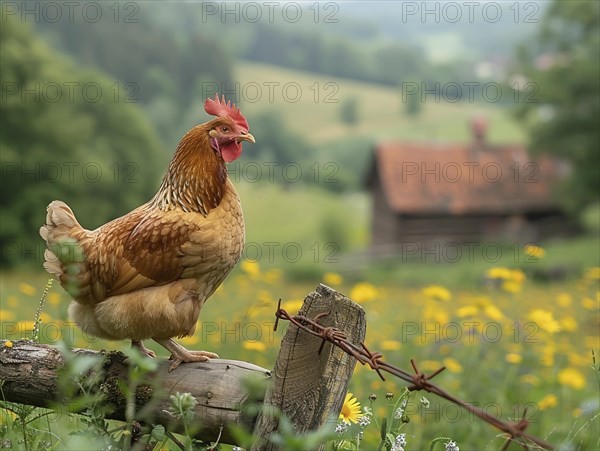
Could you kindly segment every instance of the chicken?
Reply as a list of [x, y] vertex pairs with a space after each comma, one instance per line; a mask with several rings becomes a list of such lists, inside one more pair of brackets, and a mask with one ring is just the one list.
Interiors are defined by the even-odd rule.
[[205, 111], [217, 118], [193, 128], [181, 139], [157, 193], [150, 201], [127, 214], [91, 231], [82, 227], [69, 207], [64, 202], [54, 201], [48, 205], [46, 223], [40, 230], [40, 234], [47, 244], [44, 267], [73, 298], [69, 308], [69, 316], [86, 334], [108, 340], [128, 339], [144, 354], [154, 358], [154, 353], [145, 347], [142, 340], [151, 338], [171, 352], [170, 372], [183, 362], [205, 361], [219, 356], [211, 352], [187, 350], [172, 338], [193, 335], [201, 308], [222, 282], [240, 258], [244, 244], [244, 221], [239, 197], [229, 178], [225, 164], [241, 156], [243, 141], [255, 142], [244, 117], [236, 106], [216, 97], [205, 102]]

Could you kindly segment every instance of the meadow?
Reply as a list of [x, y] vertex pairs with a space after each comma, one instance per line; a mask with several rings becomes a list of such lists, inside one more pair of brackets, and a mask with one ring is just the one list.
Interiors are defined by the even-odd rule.
[[[524, 100], [514, 97], [514, 91], [502, 86], [496, 102], [466, 101], [456, 102], [449, 94], [437, 96], [425, 92], [420, 83], [416, 83], [415, 94], [421, 101], [421, 111], [414, 117], [407, 116], [405, 112], [407, 98], [403, 98], [400, 88], [390, 87], [279, 67], [272, 65], [242, 61], [235, 65], [235, 79], [239, 81], [236, 91], [244, 106], [244, 112], [250, 117], [261, 112], [278, 111], [287, 128], [301, 135], [312, 145], [321, 146], [351, 137], [355, 140], [360, 138], [419, 140], [468, 141], [472, 138], [468, 123], [475, 115], [484, 115], [490, 123], [488, 138], [491, 143], [525, 142], [526, 136], [517, 119], [508, 115], [502, 105], [514, 105]], [[350, 126], [340, 119], [341, 104], [353, 98], [359, 106], [357, 123]], [[487, 82], [481, 81], [475, 94], [479, 95]], [[463, 92], [468, 99], [468, 87], [462, 86]]]
[[[334, 265], [320, 266], [322, 274], [309, 280], [294, 278], [293, 263], [268, 265], [246, 258], [204, 306], [196, 334], [180, 341], [189, 348], [213, 350], [223, 357], [250, 361], [266, 368], [272, 368], [285, 327], [271, 332], [278, 298], [286, 310], [297, 313], [305, 296], [319, 283], [326, 283], [362, 305], [367, 315], [367, 346], [383, 352], [386, 360], [407, 370], [413, 357], [421, 370], [433, 371], [444, 365], [446, 369], [435, 382], [453, 394], [505, 420], [518, 420], [525, 411], [530, 424], [528, 432], [564, 449], [594, 449], [600, 445], [598, 406], [600, 268], [597, 261], [599, 239], [587, 237], [539, 248], [522, 249], [499, 262], [476, 261], [445, 265], [452, 278], [436, 277], [445, 271], [440, 265], [415, 262], [388, 262], [388, 273], [375, 278], [375, 269], [359, 274]], [[504, 440], [492, 427], [432, 395], [415, 392], [404, 407], [404, 421], [393, 420], [404, 385], [390, 377], [383, 383], [373, 371], [358, 365], [348, 390], [361, 402], [361, 415], [366, 407], [372, 410], [371, 424], [363, 429], [354, 423], [330, 445], [343, 449], [356, 449], [356, 436], [363, 431], [359, 449], [376, 449], [379, 435], [377, 424], [387, 415], [397, 434], [406, 433], [406, 449], [426, 449], [434, 438], [445, 437], [456, 442], [461, 449], [500, 449]], [[2, 338], [12, 340], [30, 337], [38, 301], [48, 278], [41, 272], [2, 273]], [[77, 347], [124, 350], [130, 345], [124, 342], [108, 342], [86, 337], [67, 318], [68, 297], [60, 287], [51, 287], [41, 314], [40, 341], [48, 344], [63, 341]], [[43, 423], [42, 434], [54, 449], [61, 449], [70, 425]], [[565, 280], [539, 280], [540, 268], [551, 268], [557, 260], [576, 269]], [[14, 421], [14, 414], [0, 408], [0, 416], [4, 429]], [[389, 277], [392, 266], [405, 277]], [[162, 358], [166, 351], [147, 342]], [[597, 354], [594, 369], [592, 350]]]
[[[434, 263], [423, 255], [375, 259], [362, 251], [369, 243], [370, 200], [366, 192], [339, 192], [323, 190], [323, 173], [311, 183], [292, 183], [283, 187], [275, 183], [253, 183], [247, 166], [229, 172], [240, 193], [246, 217], [247, 242], [242, 261], [203, 308], [196, 334], [180, 341], [189, 348], [214, 351], [224, 358], [246, 360], [266, 368], [272, 368], [286, 326], [272, 332], [278, 298], [289, 312], [298, 312], [305, 296], [321, 282], [331, 286], [362, 305], [367, 315], [367, 346], [382, 352], [388, 362], [408, 370], [413, 357], [422, 371], [430, 372], [447, 367], [434, 381], [453, 394], [506, 421], [516, 421], [526, 412], [529, 432], [565, 450], [600, 448], [599, 361], [593, 362], [592, 350], [599, 353], [600, 240], [593, 234], [545, 244], [545, 249], [527, 250], [514, 243], [498, 243], [499, 258], [489, 259], [478, 250], [471, 256]], [[348, 140], [409, 139], [419, 140], [470, 141], [469, 119], [482, 113], [490, 120], [489, 142], [526, 142], [522, 129], [506, 109], [487, 103], [424, 102], [417, 117], [405, 116], [400, 90], [244, 61], [236, 65], [236, 79], [248, 90], [256, 80], [278, 81], [272, 101], [251, 102], [241, 94], [248, 117], [271, 110], [278, 111], [286, 127], [303, 137], [317, 153], [321, 150], [327, 161], [368, 158], [371, 146], [344, 148]], [[439, 450], [452, 439], [462, 450], [500, 449], [504, 439], [490, 426], [447, 403], [424, 393], [413, 393], [405, 404], [404, 384], [390, 377], [384, 382], [370, 369], [357, 365], [349, 390], [360, 404], [361, 426], [352, 422], [329, 441], [330, 449], [378, 449], [381, 420], [386, 416], [393, 436], [405, 433], [406, 449], [427, 449], [435, 438], [446, 438], [433, 447]], [[27, 254], [24, 267], [0, 273], [0, 339], [14, 340], [31, 337], [38, 303], [47, 281], [39, 254]], [[62, 449], [83, 446], [72, 433], [90, 428], [90, 424], [77, 415], [70, 421], [50, 421], [44, 416], [25, 425], [15, 412], [0, 407], [0, 439], [12, 439], [18, 449]], [[130, 343], [104, 341], [84, 336], [67, 317], [68, 296], [56, 283], [49, 291], [40, 315], [40, 342], [89, 348], [126, 351]], [[359, 106], [359, 121], [351, 127], [340, 120], [340, 105], [355, 98]], [[290, 82], [300, 89], [300, 97], [292, 109], [281, 88]], [[164, 349], [146, 342], [161, 357], [167, 357]], [[21, 410], [23, 418], [35, 418], [36, 411]], [[156, 447], [176, 448], [171, 442]], [[301, 167], [310, 172], [314, 162]]]

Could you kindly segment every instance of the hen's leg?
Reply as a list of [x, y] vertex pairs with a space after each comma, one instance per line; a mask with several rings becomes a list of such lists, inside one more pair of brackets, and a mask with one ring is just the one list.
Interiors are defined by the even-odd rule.
[[153, 358], [156, 356], [154, 352], [146, 348], [141, 340], [132, 340], [132, 348], [137, 348], [140, 352], [142, 354], [148, 356], [148, 357]]
[[218, 355], [214, 353], [206, 351], [199, 351], [189, 350], [171, 339], [153, 339], [158, 343], [171, 352], [173, 361], [169, 369], [169, 373], [176, 368], [182, 363], [193, 362], [201, 362], [206, 361], [212, 358], [218, 358]]

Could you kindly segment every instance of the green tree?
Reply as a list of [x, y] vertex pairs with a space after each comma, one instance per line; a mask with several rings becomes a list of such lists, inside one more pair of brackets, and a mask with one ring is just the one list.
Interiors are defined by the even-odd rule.
[[357, 123], [359, 118], [358, 109], [359, 106], [357, 98], [352, 97], [344, 100], [340, 106], [340, 115], [342, 122], [348, 125], [353, 125]]
[[416, 117], [420, 114], [422, 107], [421, 100], [421, 96], [413, 93], [406, 95], [401, 89], [401, 97], [407, 99], [404, 103], [404, 112], [407, 116], [412, 117]]
[[600, 185], [600, 130], [598, 126], [600, 122], [600, 35], [599, 31], [600, 3], [591, 1], [579, 2], [566, 2], [555, 0], [548, 8], [536, 40], [519, 50], [520, 72], [528, 79], [528, 84], [522, 83], [521, 88], [525, 88], [517, 114], [529, 126], [532, 149], [536, 152], [549, 152], [569, 162], [574, 171], [561, 187], [559, 195], [566, 207], [574, 211], [599, 201]]
[[[35, 27], [51, 42], [74, 58], [78, 64], [99, 70], [128, 87], [128, 95], [145, 106], [150, 105], [151, 113], [150, 118], [164, 142], [171, 144], [181, 139], [180, 126], [187, 131], [194, 123], [182, 124], [185, 112], [213, 92], [214, 88], [205, 93], [194, 93], [199, 80], [215, 80], [218, 91], [233, 90], [232, 69], [232, 60], [222, 38], [217, 34], [212, 34], [192, 23], [187, 27], [182, 26], [183, 19], [190, 16], [190, 6], [181, 5], [176, 8], [151, 5], [139, 2], [134, 9], [131, 3], [121, 5], [122, 20], [115, 20], [114, 14], [102, 14], [98, 21], [91, 26], [89, 22], [82, 20], [72, 20], [65, 14], [56, 23], [40, 20]], [[176, 31], [160, 25], [162, 17], [168, 8], [176, 10], [177, 26], [186, 29]], [[125, 21], [126, 12], [135, 11], [132, 22]]]
[[80, 69], [65, 57], [47, 47], [28, 26], [8, 17], [1, 17], [0, 38], [0, 78], [2, 82], [2, 101], [0, 105], [0, 149], [2, 164], [0, 199], [0, 229], [1, 263], [10, 265], [23, 261], [40, 263], [39, 254], [34, 259], [34, 251], [41, 251], [41, 239], [37, 233], [45, 218], [45, 209], [50, 200], [61, 199], [71, 206], [84, 227], [93, 228], [136, 207], [149, 198], [157, 188], [168, 159], [167, 153], [162, 151], [158, 137], [137, 105], [123, 102], [127, 94], [121, 84], [95, 71]]

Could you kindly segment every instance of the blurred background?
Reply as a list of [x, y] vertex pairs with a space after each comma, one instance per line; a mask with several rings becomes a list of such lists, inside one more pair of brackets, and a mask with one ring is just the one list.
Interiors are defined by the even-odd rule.
[[[241, 107], [256, 140], [229, 169], [243, 203], [248, 239], [242, 262], [202, 312], [201, 319], [242, 326], [237, 334], [187, 338], [189, 346], [211, 341], [214, 351], [270, 367], [277, 352], [279, 336], [244, 336], [244, 324], [270, 324], [278, 297], [292, 310], [318, 282], [328, 283], [364, 305], [369, 322], [368, 341], [404, 366], [412, 356], [432, 369], [444, 363], [450, 370], [439, 381], [469, 400], [484, 398], [500, 403], [503, 417], [521, 415], [523, 399], [533, 403], [532, 432], [568, 445], [595, 443], [590, 421], [598, 411], [597, 382], [593, 373], [590, 349], [598, 349], [600, 255], [599, 10], [598, 2], [249, 2], [245, 3], [179, 2], [2, 2], [0, 37], [2, 191], [0, 195], [1, 294], [2, 334], [6, 339], [27, 336], [46, 278], [42, 268], [43, 243], [38, 234], [48, 202], [60, 198], [72, 207], [83, 226], [92, 229], [146, 202], [155, 192], [179, 139], [189, 128], [210, 118], [203, 110], [204, 100], [218, 92]], [[56, 285], [49, 294], [44, 321], [60, 325], [58, 334], [42, 336], [46, 341], [69, 340], [80, 346], [117, 349], [126, 344], [84, 339], [67, 321], [68, 296]], [[476, 319], [479, 339], [476, 345], [450, 340], [444, 334], [405, 336], [400, 324], [444, 324]], [[490, 445], [493, 435], [487, 426], [467, 422], [453, 428], [457, 439], [473, 447]], [[364, 403], [371, 392], [400, 391], [399, 386], [382, 382], [361, 369], [352, 388]], [[423, 429], [419, 415], [410, 429], [416, 447], [451, 427], [441, 419]], [[502, 341], [486, 340], [482, 325], [500, 323]], [[528, 332], [536, 342], [523, 341]]]

